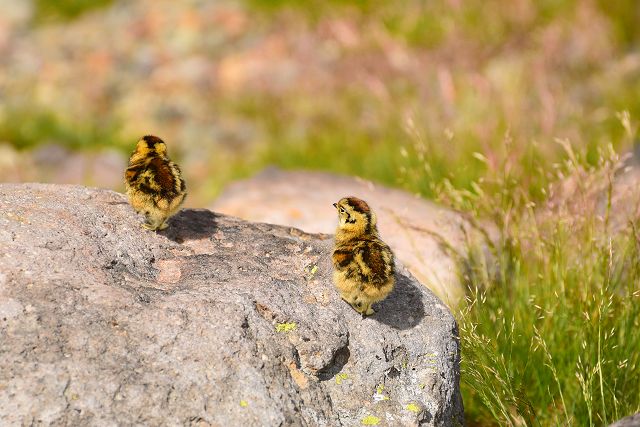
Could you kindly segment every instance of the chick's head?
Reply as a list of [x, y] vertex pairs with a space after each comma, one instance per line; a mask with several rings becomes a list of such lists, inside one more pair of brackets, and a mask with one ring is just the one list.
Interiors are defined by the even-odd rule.
[[142, 157], [157, 156], [165, 157], [167, 152], [167, 148], [165, 142], [161, 139], [155, 136], [151, 135], [147, 135], [140, 139], [137, 143], [136, 148], [133, 154], [134, 156], [144, 158]]
[[372, 234], [376, 233], [376, 216], [365, 201], [355, 197], [345, 197], [333, 205], [337, 210], [339, 219], [338, 232], [342, 232], [355, 235]]

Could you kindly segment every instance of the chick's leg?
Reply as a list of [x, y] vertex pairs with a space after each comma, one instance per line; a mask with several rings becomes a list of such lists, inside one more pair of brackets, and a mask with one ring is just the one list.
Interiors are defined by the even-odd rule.
[[371, 307], [373, 301], [369, 299], [362, 293], [356, 293], [351, 303], [352, 307], [364, 317], [374, 314], [375, 312]]
[[146, 223], [143, 224], [143, 227], [149, 230], [155, 231], [163, 228], [162, 227], [166, 218], [166, 217], [162, 212], [155, 210], [151, 210], [146, 213]]
[[375, 312], [371, 307], [371, 303], [364, 302], [362, 301], [358, 301], [353, 304], [355, 310], [361, 314], [364, 317], [374, 314]]
[[353, 298], [349, 296], [342, 295], [342, 297], [341, 299], [347, 303], [355, 310], [359, 312], [361, 311], [358, 309], [356, 304]]
[[359, 307], [358, 306], [357, 299], [357, 295], [356, 295], [352, 292], [341, 292], [341, 296], [342, 300], [349, 304], [353, 309], [360, 313], [361, 311]]
[[353, 309], [359, 313], [362, 313], [362, 308], [360, 303], [352, 302], [351, 305]]
[[148, 222], [144, 222], [142, 225], [143, 228], [149, 230], [154, 231], [156, 230], [156, 226], [153, 224]]
[[367, 306], [366, 305], [362, 300], [357, 297], [356, 297], [351, 304], [354, 309], [355, 310], [359, 313], [364, 316], [366, 315]]
[[375, 313], [375, 312], [371, 307], [371, 303], [370, 303], [366, 305], [363, 311], [363, 316], [369, 316]]
[[167, 221], [168, 217], [167, 215], [163, 215], [159, 217], [157, 221], [158, 227], [157, 225], [157, 230], [163, 230], [167, 228], [168, 226]]

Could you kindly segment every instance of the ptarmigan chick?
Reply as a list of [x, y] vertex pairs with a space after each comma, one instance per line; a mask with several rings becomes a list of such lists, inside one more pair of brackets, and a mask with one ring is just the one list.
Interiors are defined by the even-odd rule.
[[374, 314], [371, 304], [383, 300], [391, 292], [394, 286], [394, 257], [390, 247], [379, 238], [376, 223], [376, 217], [366, 202], [355, 197], [347, 197], [334, 204], [338, 212], [339, 222], [335, 236], [335, 246], [333, 254], [334, 276], [334, 281], [343, 299], [364, 316]]
[[145, 215], [146, 221], [142, 227], [152, 230], [162, 230], [168, 227], [166, 221], [178, 211], [186, 196], [186, 186], [179, 167], [168, 158], [166, 144], [159, 138], [148, 134], [138, 141], [136, 147], [129, 160], [129, 164], [125, 172], [125, 186], [129, 202], [136, 211]]

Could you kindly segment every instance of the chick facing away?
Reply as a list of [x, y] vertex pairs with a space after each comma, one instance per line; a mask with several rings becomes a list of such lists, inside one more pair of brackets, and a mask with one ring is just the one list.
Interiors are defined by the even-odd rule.
[[129, 160], [128, 166], [125, 172], [125, 186], [129, 202], [136, 212], [144, 214], [147, 222], [142, 227], [152, 230], [162, 230], [167, 228], [166, 221], [178, 211], [186, 196], [186, 186], [179, 167], [168, 158], [166, 143], [159, 138], [148, 134], [139, 140], [136, 147]]
[[339, 221], [335, 236], [335, 246], [332, 257], [334, 268], [334, 281], [343, 299], [364, 316], [374, 314], [371, 304], [385, 299], [394, 287], [394, 256], [389, 246], [379, 238], [376, 222], [376, 217], [366, 202], [355, 197], [347, 197], [334, 204], [337, 210]]

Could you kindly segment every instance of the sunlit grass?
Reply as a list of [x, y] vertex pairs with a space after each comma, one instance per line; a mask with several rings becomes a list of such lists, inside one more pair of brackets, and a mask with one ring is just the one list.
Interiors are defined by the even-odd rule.
[[[468, 419], [500, 424], [555, 425], [604, 425], [638, 410], [640, 403], [639, 394], [640, 362], [637, 349], [640, 344], [638, 331], [639, 299], [639, 255], [635, 236], [627, 235], [615, 247], [604, 238], [584, 241], [576, 251], [575, 230], [565, 230], [561, 225], [549, 235], [545, 235], [537, 256], [533, 256], [520, 247], [511, 249], [509, 262], [515, 265], [508, 284], [493, 284], [493, 288], [472, 293], [460, 319], [463, 354], [463, 389]], [[591, 231], [584, 230], [579, 237], [587, 238]]]
[[[493, 261], [488, 270], [485, 263], [471, 263], [466, 279], [470, 287], [468, 297], [458, 316], [461, 330], [463, 391], [467, 421], [481, 425], [575, 425], [594, 426], [605, 425], [640, 409], [640, 334], [640, 249], [636, 225], [632, 223], [613, 233], [608, 226], [611, 205], [601, 214], [586, 205], [576, 215], [561, 206], [552, 214], [539, 207], [518, 187], [509, 187], [510, 174], [489, 174], [476, 192], [460, 192], [450, 187], [443, 188], [442, 197], [485, 217], [497, 218], [500, 232], [493, 248]], [[594, 178], [609, 182], [621, 166], [618, 155], [611, 149], [600, 151], [600, 165], [590, 166], [568, 145], [567, 161], [561, 166], [563, 177]], [[501, 166], [509, 171], [508, 159]], [[504, 193], [496, 192], [495, 188], [505, 188]]]
[[120, 124], [110, 120], [98, 120], [91, 122], [78, 123], [52, 111], [35, 107], [30, 109], [24, 107], [6, 110], [0, 116], [0, 141], [9, 141], [18, 149], [29, 149], [42, 144], [59, 144], [76, 150], [92, 150], [97, 148], [112, 147], [130, 151], [130, 143], [119, 135]]
[[67, 20], [75, 18], [85, 12], [111, 4], [114, 0], [35, 0], [35, 17], [37, 22], [43, 22], [53, 20]]

